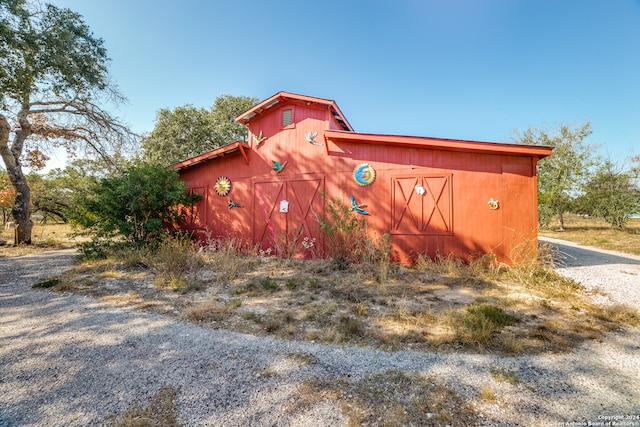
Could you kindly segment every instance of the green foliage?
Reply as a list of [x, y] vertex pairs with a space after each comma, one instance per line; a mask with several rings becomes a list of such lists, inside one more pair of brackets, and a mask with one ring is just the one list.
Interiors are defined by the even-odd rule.
[[98, 237], [107, 237], [120, 236], [131, 242], [143, 242], [148, 241], [162, 234], [164, 226], [177, 222], [181, 218], [176, 206], [194, 202], [194, 196], [189, 196], [183, 183], [178, 180], [177, 172], [157, 165], [139, 164], [128, 167], [116, 175], [96, 180], [92, 186], [90, 195], [81, 201], [74, 213], [74, 222], [95, 232]]
[[484, 347], [489, 344], [491, 336], [506, 326], [509, 326], [515, 323], [517, 319], [500, 308], [489, 304], [469, 304], [466, 309], [466, 313], [462, 314], [457, 313], [453, 315], [449, 322], [449, 326], [454, 332], [456, 336], [456, 340], [462, 343], [474, 343]]
[[634, 180], [633, 171], [621, 171], [610, 161], [606, 161], [599, 166], [594, 175], [585, 186], [585, 193], [582, 199], [582, 209], [595, 216], [603, 218], [613, 229], [623, 230], [631, 215], [640, 212], [640, 189]]
[[217, 97], [210, 109], [209, 114], [210, 120], [213, 125], [214, 136], [214, 140], [219, 146], [238, 141], [247, 141], [247, 132], [246, 127], [235, 122], [235, 118], [249, 109], [258, 103], [259, 99], [254, 97], [240, 96], [234, 96], [226, 94]]
[[260, 283], [263, 289], [268, 290], [277, 290], [279, 287], [278, 283], [270, 277], [266, 276], [268, 277], [266, 277], [260, 281]]
[[103, 40], [95, 37], [80, 15], [72, 11], [35, 0], [1, 0], [0, 5], [0, 108], [0, 153], [12, 185], [16, 191], [12, 212], [16, 225], [16, 243], [31, 244], [31, 191], [22, 169], [24, 163], [41, 169], [48, 158], [45, 151], [54, 147], [63, 147], [71, 153], [84, 148], [86, 154], [108, 159], [135, 141], [134, 135], [98, 104], [105, 100], [112, 103], [124, 100], [111, 83], [107, 66], [109, 62]]
[[293, 290], [297, 288], [297, 284], [295, 280], [291, 279], [288, 279], [286, 282], [285, 286], [290, 290]]
[[503, 309], [489, 304], [472, 304], [467, 307], [467, 314], [465, 317], [465, 321], [469, 321], [471, 324], [479, 321], [487, 321], [493, 323], [498, 326], [507, 326], [512, 325], [516, 320], [515, 316], [505, 313]]
[[109, 83], [107, 69], [108, 58], [103, 40], [95, 37], [80, 15], [68, 9], [61, 9], [51, 4], [45, 4], [43, 9], [38, 11], [40, 5], [21, 0], [3, 0], [0, 4], [0, 51], [4, 52], [0, 59], [0, 92], [2, 96], [1, 108], [6, 106], [6, 99], [12, 97], [17, 101], [22, 101], [21, 94], [51, 93], [59, 97], [85, 93], [89, 88], [106, 89]]
[[72, 217], [74, 208], [81, 200], [87, 196], [95, 175], [100, 172], [97, 162], [85, 159], [76, 159], [68, 166], [63, 169], [54, 169], [45, 175], [33, 174], [28, 175], [28, 181], [32, 191], [32, 205], [33, 211], [41, 214], [44, 220], [51, 219], [66, 222]]
[[32, 288], [49, 288], [53, 287], [57, 285], [61, 282], [59, 278], [58, 277], [54, 277], [49, 279], [36, 283], [32, 285]]
[[144, 138], [142, 145], [143, 151], [143, 158], [150, 162], [168, 165], [236, 141], [246, 141], [247, 137], [246, 128], [234, 122], [236, 117], [256, 104], [257, 98], [239, 96], [223, 95], [216, 98], [215, 102], [209, 110], [188, 105], [177, 107], [173, 110], [167, 109], [162, 109], [157, 112], [154, 130]]
[[212, 139], [213, 129], [208, 117], [208, 111], [203, 108], [197, 108], [191, 105], [177, 106], [174, 110], [166, 109], [160, 109], [156, 114], [155, 126], [152, 132], [142, 140], [143, 158], [150, 162], [168, 165], [201, 153], [216, 147]]
[[328, 215], [320, 219], [320, 227], [324, 234], [327, 254], [338, 269], [346, 269], [351, 263], [376, 262], [387, 259], [391, 248], [388, 234], [376, 239], [369, 236], [366, 219], [361, 219], [349, 206], [337, 198], [332, 197], [324, 201]]
[[504, 368], [499, 368], [494, 366], [490, 366], [490, 372], [491, 376], [498, 382], [506, 382], [512, 385], [519, 384], [520, 380], [516, 374], [512, 371], [508, 369]]
[[592, 133], [589, 122], [575, 128], [565, 125], [560, 126], [552, 132], [542, 128], [531, 128], [521, 133], [515, 133], [515, 141], [520, 144], [554, 146], [552, 155], [538, 162], [538, 193], [539, 221], [541, 226], [547, 225], [553, 215], [558, 215], [560, 228], [564, 228], [563, 219], [563, 214], [569, 210], [572, 200], [581, 193], [584, 185], [588, 181], [590, 169], [595, 163], [594, 146], [584, 143], [584, 139]]

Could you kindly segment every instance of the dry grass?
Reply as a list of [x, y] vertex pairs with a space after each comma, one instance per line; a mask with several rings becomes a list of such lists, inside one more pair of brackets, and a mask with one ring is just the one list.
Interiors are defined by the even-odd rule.
[[559, 231], [556, 225], [557, 221], [552, 221], [553, 226], [547, 229], [540, 230], [540, 235], [553, 238], [567, 240], [584, 245], [599, 247], [603, 249], [614, 250], [631, 254], [640, 255], [640, 218], [631, 218], [625, 230], [621, 231], [612, 230], [610, 226], [603, 220], [599, 218], [584, 217], [576, 215], [569, 214], [564, 217], [565, 228], [564, 231]]
[[338, 381], [308, 380], [299, 387], [296, 402], [287, 408], [287, 411], [294, 412], [301, 408], [329, 400], [341, 408], [343, 415], [348, 418], [348, 426], [408, 426], [412, 425], [429, 426], [447, 425], [452, 426], [461, 426], [478, 425], [480, 420], [475, 410], [452, 389], [443, 385], [435, 378], [422, 375], [418, 373], [411, 374], [396, 370], [389, 370], [354, 381], [343, 379]]
[[496, 399], [495, 392], [487, 385], [483, 385], [482, 389], [479, 395], [479, 399], [484, 401], [487, 402], [494, 402]]
[[106, 425], [113, 427], [153, 427], [157, 426], [170, 427], [176, 427], [180, 426], [178, 419], [178, 409], [175, 403], [178, 394], [178, 390], [171, 386], [163, 386], [157, 394], [149, 398], [147, 405], [143, 405], [137, 401], [132, 403], [129, 408], [119, 415], [113, 415], [108, 418]]
[[184, 279], [180, 289], [153, 286], [160, 271], [140, 263], [115, 259], [86, 262], [59, 278], [53, 289], [94, 295], [107, 302], [129, 305], [195, 322], [203, 326], [290, 339], [369, 346], [388, 350], [407, 349], [446, 352], [491, 352], [509, 355], [567, 351], [585, 340], [598, 339], [610, 331], [638, 324], [638, 313], [629, 308], [599, 308], [590, 303], [590, 296], [580, 286], [557, 275], [551, 269], [538, 265], [524, 265], [513, 269], [498, 268], [487, 257], [467, 265], [445, 257], [435, 262], [423, 259], [413, 268], [391, 265], [386, 273], [384, 289], [380, 286], [378, 269], [368, 264], [353, 265], [345, 270], [336, 270], [330, 261], [266, 258], [225, 252], [223, 264], [219, 250], [197, 255], [205, 258]]
[[203, 252], [186, 241], [168, 240], [155, 253], [148, 250], [118, 250], [112, 258], [84, 262], [47, 285], [56, 291], [90, 294], [113, 304], [124, 304], [192, 321], [204, 326], [290, 339], [369, 346], [387, 350], [408, 349], [445, 352], [489, 352], [512, 355], [567, 351], [586, 340], [599, 339], [611, 331], [640, 325], [640, 313], [626, 306], [599, 307], [593, 304], [590, 295], [577, 283], [559, 276], [552, 268], [553, 252], [546, 246], [541, 250], [539, 261], [508, 268], [489, 255], [477, 258], [467, 265], [451, 257], [422, 258], [411, 268], [373, 262], [338, 268], [329, 260], [300, 260], [258, 256], [254, 248], [237, 241], [216, 241]]
[[57, 223], [41, 224], [37, 223], [33, 225], [32, 234], [32, 245], [26, 245], [14, 246], [14, 229], [2, 229], [0, 236], [0, 256], [19, 256], [47, 250], [54, 250], [72, 247], [81, 240], [78, 238], [74, 237], [74, 230], [70, 225]]

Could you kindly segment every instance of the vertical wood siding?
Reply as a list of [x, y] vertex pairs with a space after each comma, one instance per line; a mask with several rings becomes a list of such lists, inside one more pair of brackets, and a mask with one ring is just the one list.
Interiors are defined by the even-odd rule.
[[[391, 234], [394, 260], [409, 263], [420, 254], [452, 254], [467, 259], [475, 254], [493, 253], [502, 261], [510, 262], [515, 253], [535, 239], [537, 228], [535, 161], [532, 157], [473, 153], [346, 142], [330, 142], [328, 155], [323, 135], [323, 130], [339, 128], [328, 109], [286, 104], [266, 115], [250, 121], [248, 163], [237, 153], [196, 165], [180, 171], [180, 176], [190, 190], [206, 195], [201, 204], [193, 209], [190, 222], [182, 226], [202, 235], [217, 237], [235, 236], [261, 245], [263, 249], [283, 250], [277, 246], [287, 242], [299, 246], [304, 238], [316, 238], [315, 255], [322, 244], [317, 218], [323, 214], [322, 191], [349, 203], [350, 195], [370, 213], [366, 218], [372, 234]], [[359, 163], [369, 163], [377, 172], [373, 184], [361, 187], [353, 180], [353, 170]], [[219, 197], [212, 187], [221, 174], [231, 179], [233, 188], [227, 197]], [[281, 121], [282, 109], [291, 109], [294, 124], [283, 127]], [[287, 164], [279, 174], [273, 170], [273, 161]], [[304, 138], [308, 133], [317, 133], [315, 146]], [[289, 212], [278, 211], [282, 200], [289, 201]], [[227, 208], [230, 197], [244, 208]], [[494, 210], [487, 204], [491, 198], [498, 201], [500, 207]], [[265, 140], [260, 144], [254, 139], [261, 133]], [[416, 192], [416, 185], [426, 189], [422, 195]]]

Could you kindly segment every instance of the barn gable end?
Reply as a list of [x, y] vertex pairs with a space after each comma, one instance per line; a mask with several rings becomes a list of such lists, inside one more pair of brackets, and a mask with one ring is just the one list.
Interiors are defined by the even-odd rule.
[[[183, 227], [201, 238], [240, 238], [251, 244], [259, 244], [264, 252], [297, 251], [305, 257], [320, 254], [323, 242], [318, 220], [324, 213], [324, 194], [366, 206], [366, 218], [372, 233], [390, 235], [395, 260], [408, 263], [419, 254], [451, 254], [466, 259], [475, 254], [492, 253], [501, 261], [512, 262], [522, 247], [532, 243], [537, 235], [536, 161], [551, 154], [551, 148], [545, 147], [396, 135], [363, 134], [355, 132], [334, 101], [284, 92], [280, 92], [260, 103], [235, 119], [249, 128], [248, 144], [237, 142], [174, 165], [190, 191], [202, 194], [203, 198], [191, 209]], [[227, 192], [221, 181], [231, 184]], [[314, 247], [301, 244], [314, 241]]]

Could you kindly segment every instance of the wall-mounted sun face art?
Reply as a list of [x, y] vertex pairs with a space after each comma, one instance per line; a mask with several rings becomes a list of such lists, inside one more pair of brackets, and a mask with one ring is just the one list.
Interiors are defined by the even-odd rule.
[[229, 194], [229, 193], [231, 189], [231, 183], [230, 179], [225, 176], [221, 176], [216, 180], [215, 187], [214, 185], [215, 190], [218, 195], [223, 197]]
[[354, 179], [358, 185], [362, 186], [366, 186], [371, 184], [375, 179], [376, 174], [375, 170], [372, 166], [367, 163], [362, 163], [354, 168], [353, 175]]

